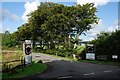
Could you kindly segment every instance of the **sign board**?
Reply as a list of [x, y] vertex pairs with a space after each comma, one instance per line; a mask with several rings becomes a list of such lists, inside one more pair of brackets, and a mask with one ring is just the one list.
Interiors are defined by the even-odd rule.
[[108, 56], [106, 55], [98, 55], [97, 58], [97, 60], [107, 60]]
[[95, 54], [93, 53], [86, 53], [86, 59], [95, 60]]
[[25, 40], [25, 44], [31, 44], [32, 43], [31, 40]]
[[119, 57], [116, 55], [112, 55], [113, 60], [114, 59], [117, 59]]
[[32, 44], [25, 44], [25, 54], [27, 55], [31, 54], [31, 48], [32, 50], [31, 45]]
[[94, 45], [92, 44], [87, 44], [86, 50], [87, 48], [87, 53], [94, 53], [95, 52], [94, 49]]
[[25, 43], [23, 43], [23, 47], [24, 57], [24, 64], [26, 65], [31, 64], [32, 60], [32, 44], [31, 40], [25, 40]]
[[95, 46], [92, 44], [87, 44], [87, 46]]
[[25, 63], [26, 65], [31, 64], [32, 60], [32, 56], [30, 55], [26, 55], [25, 58]]

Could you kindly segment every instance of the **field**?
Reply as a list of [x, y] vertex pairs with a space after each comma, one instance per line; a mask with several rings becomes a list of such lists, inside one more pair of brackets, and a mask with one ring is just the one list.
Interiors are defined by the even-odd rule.
[[0, 56], [0, 67], [2, 67], [2, 71], [4, 71], [15, 67], [21, 64], [22, 64], [21, 61], [23, 58], [23, 53], [20, 51], [2, 51], [2, 54]]

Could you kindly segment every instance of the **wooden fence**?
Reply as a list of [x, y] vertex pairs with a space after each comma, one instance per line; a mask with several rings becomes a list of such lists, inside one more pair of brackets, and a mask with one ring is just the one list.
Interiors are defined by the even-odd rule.
[[0, 60], [0, 65], [2, 68], [0, 71], [4, 71], [2, 72], [7, 71], [8, 71], [16, 67], [16, 66], [23, 65], [23, 54], [17, 51], [2, 51], [2, 55], [0, 56], [2, 60], [1, 62]]

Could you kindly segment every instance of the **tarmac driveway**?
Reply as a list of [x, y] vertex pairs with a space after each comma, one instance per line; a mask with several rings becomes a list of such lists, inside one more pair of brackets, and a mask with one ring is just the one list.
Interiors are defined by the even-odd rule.
[[120, 79], [120, 66], [113, 66], [107, 65], [95, 64], [80, 62], [75, 62], [63, 60], [59, 58], [54, 57], [44, 54], [37, 53], [33, 53], [33, 59], [36, 60], [42, 60], [44, 64], [45, 63], [49, 65], [49, 70], [45, 72], [42, 74], [38, 74], [32, 77], [35, 78], [55, 78], [59, 79], [68, 78], [111, 78]]

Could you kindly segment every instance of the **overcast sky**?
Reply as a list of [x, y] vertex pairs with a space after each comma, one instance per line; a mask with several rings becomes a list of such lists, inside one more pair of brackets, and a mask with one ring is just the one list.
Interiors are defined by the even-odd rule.
[[113, 31], [117, 29], [118, 29], [118, 8], [119, 10], [118, 5], [118, 0], [114, 0], [114, 3], [113, 0], [42, 0], [38, 1], [40, 0], [17, 0], [17, 2], [14, 1], [16, 0], [4, 0], [4, 1], [2, 0], [2, 3], [0, 3], [0, 32], [4, 32], [5, 30], [9, 30], [11, 33], [17, 30], [17, 28], [23, 24], [23, 23], [27, 22], [28, 17], [26, 15], [30, 12], [36, 10], [38, 5], [39, 5], [40, 1], [52, 1], [53, 2], [59, 3], [70, 6], [73, 5], [77, 4], [81, 4], [81, 5], [85, 4], [89, 2], [91, 2], [95, 3], [95, 7], [96, 7], [98, 12], [95, 14], [100, 18], [99, 23], [100, 24], [94, 25], [93, 24], [93, 29], [89, 30], [91, 31], [86, 32], [87, 35], [86, 36], [82, 35], [81, 34], [80, 39], [84, 39], [82, 40], [87, 41], [94, 39], [99, 32], [104, 31]]

